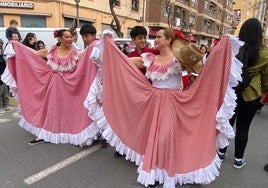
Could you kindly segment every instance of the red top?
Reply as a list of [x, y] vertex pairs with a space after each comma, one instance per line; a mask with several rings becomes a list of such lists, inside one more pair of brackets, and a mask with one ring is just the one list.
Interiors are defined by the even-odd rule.
[[[145, 53], [150, 52], [154, 54], [154, 55], [158, 55], [160, 52], [157, 50], [153, 48], [151, 48], [145, 47], [145, 49], [144, 47], [140, 53], [137, 49], [137, 48], [133, 51], [127, 54], [129, 55], [126, 56], [131, 57], [140, 57], [142, 53]], [[145, 75], [146, 71], [146, 68], [139, 68], [141, 72]]]

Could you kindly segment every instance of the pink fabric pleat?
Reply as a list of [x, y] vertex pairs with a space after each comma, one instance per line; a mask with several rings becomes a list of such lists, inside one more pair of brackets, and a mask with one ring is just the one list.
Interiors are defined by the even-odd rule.
[[181, 92], [174, 90], [153, 88], [149, 82], [135, 66], [129, 62], [127, 58], [121, 53], [106, 35], [104, 41], [103, 63], [102, 67], [103, 71], [103, 107], [106, 118], [114, 132], [127, 147], [139, 154], [144, 156], [142, 170], [149, 172], [153, 169], [157, 168], [165, 170], [170, 178], [176, 174], [185, 174], [209, 166], [215, 157], [216, 153], [216, 147], [215, 145], [217, 132], [216, 127], [216, 114], [222, 104], [228, 83], [231, 63], [231, 44], [230, 40], [222, 39], [221, 45], [217, 45], [208, 58], [204, 68], [189, 90]]
[[[21, 44], [16, 42], [12, 42], [12, 45], [16, 54], [15, 57], [8, 58], [8, 65], [9, 71], [15, 79], [18, 88], [18, 92], [22, 115], [25, 120], [32, 125], [40, 130], [44, 130], [52, 134], [65, 134], [76, 135], [80, 133], [92, 124], [93, 122], [88, 116], [88, 110], [83, 105], [84, 100], [96, 75], [97, 69], [96, 65], [92, 63], [89, 57], [92, 47], [89, 47], [81, 56], [77, 64], [74, 72], [62, 72], [52, 71], [50, 67], [46, 63], [46, 61], [34, 54]], [[82, 145], [81, 140], [86, 141], [89, 134], [84, 134], [85, 138], [78, 138], [78, 139]], [[73, 141], [67, 140], [66, 143], [75, 142], [75, 138], [66, 138], [69, 139], [74, 139]], [[49, 138], [45, 138], [49, 141]], [[37, 136], [39, 136], [36, 131]]]

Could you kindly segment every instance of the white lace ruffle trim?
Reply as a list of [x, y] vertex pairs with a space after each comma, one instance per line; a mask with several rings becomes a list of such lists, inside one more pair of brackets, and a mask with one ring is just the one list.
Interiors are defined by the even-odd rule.
[[[92, 104], [88, 103], [87, 107], [90, 113], [89, 114], [90, 118], [97, 121], [98, 127], [102, 129], [103, 131], [102, 135], [111, 145], [115, 147], [117, 151], [121, 154], [125, 154], [127, 156], [125, 158], [134, 162], [139, 166], [138, 173], [139, 171], [138, 181], [142, 184], [146, 186], [150, 184], [154, 184], [155, 181], [159, 181], [159, 182], [164, 184], [164, 188], [175, 188], [176, 184], [198, 183], [207, 184], [214, 180], [219, 174], [218, 168], [220, 168], [221, 162], [217, 155], [215, 157], [211, 164], [204, 168], [196, 170], [186, 174], [177, 174], [173, 177], [169, 177], [164, 169], [154, 169], [149, 172], [146, 172], [142, 170], [143, 155], [137, 153], [126, 146], [118, 137], [113, 131], [107, 121], [101, 109], [97, 109], [95, 102], [91, 99]], [[242, 63], [237, 60], [235, 56], [238, 52], [239, 47], [243, 45], [243, 42], [239, 41], [235, 36], [229, 35], [232, 45], [232, 60], [231, 69], [229, 77], [229, 81], [223, 103], [218, 112], [216, 118], [217, 124], [216, 129], [220, 132], [217, 137], [216, 142], [217, 147], [221, 147], [225, 146], [229, 144], [229, 140], [234, 137], [234, 132], [232, 127], [229, 125], [229, 119], [233, 116], [236, 105], [236, 96], [233, 87], [236, 86], [241, 79]], [[98, 49], [102, 50], [100, 46], [102, 43], [100, 40]], [[96, 90], [95, 93], [99, 93]], [[87, 97], [90, 99], [90, 96]]]
[[[22, 118], [19, 123], [19, 125], [25, 129], [39, 138], [43, 139], [47, 142], [58, 144], [62, 143], [63, 144], [67, 143], [80, 146], [91, 145], [93, 141], [97, 139], [97, 136], [100, 132], [98, 127], [94, 121], [89, 126], [79, 133], [77, 134], [62, 133], [56, 134], [48, 131], [41, 128], [38, 128], [28, 122], [22, 117]], [[2, 76], [2, 80], [8, 85], [9, 85], [11, 91], [14, 97], [19, 101], [18, 96], [17, 84], [14, 78], [9, 71], [8, 67], [8, 63], [4, 73]], [[95, 91], [98, 86], [97, 85], [99, 84], [97, 84], [100, 79], [97, 75], [91, 86], [89, 90], [89, 94], [91, 90]], [[9, 44], [10, 46], [7, 51], [7, 49], [6, 48], [5, 54], [7, 54], [7, 57], [14, 57], [15, 53], [13, 48], [11, 44]]]
[[237, 82], [242, 80], [241, 74], [242, 72], [242, 63], [235, 57], [238, 52], [240, 47], [244, 44], [243, 42], [238, 40], [238, 38], [232, 35], [228, 35], [225, 37], [230, 37], [230, 38], [232, 45], [232, 57], [231, 61], [232, 61], [229, 78], [229, 80], [223, 103], [217, 113], [216, 118], [216, 123], [217, 121], [216, 129], [220, 132], [217, 136], [216, 144], [217, 148], [222, 148], [228, 145], [229, 145], [229, 140], [235, 136], [234, 131], [229, 122], [229, 119], [233, 116], [235, 108], [236, 108], [236, 97], [235, 90], [232, 88], [234, 87], [239, 83]]
[[27, 131], [33, 134], [37, 137], [43, 139], [47, 142], [49, 142], [55, 144], [70, 144], [82, 146], [88, 146], [92, 145], [92, 142], [97, 139], [97, 135], [99, 131], [97, 127], [94, 123], [94, 122], [78, 134], [60, 133], [56, 134], [41, 128], [38, 128], [28, 122], [22, 117], [20, 121], [19, 120], [19, 125]]
[[[151, 71], [150, 68], [150, 67], [153, 62], [154, 61], [149, 58], [148, 57], [148, 53], [143, 53], [145, 54], [141, 54], [142, 59], [147, 70], [145, 75], [147, 79], [156, 80], [154, 79], [160, 80], [164, 80], [169, 79], [170, 76], [176, 74], [178, 74], [177, 75], [182, 73], [182, 67], [180, 63], [179, 64], [179, 60], [174, 57], [173, 60], [173, 65], [167, 68], [167, 71], [163, 73], [155, 71]], [[155, 66], [157, 66], [156, 64]], [[161, 69], [161, 66], [160, 67]]]
[[155, 181], [159, 181], [160, 184], [163, 184], [163, 188], [175, 188], [175, 185], [178, 184], [182, 185], [187, 183], [188, 184], [195, 184], [193, 183], [202, 184], [208, 184], [214, 180], [219, 174], [218, 168], [219, 169], [221, 164], [221, 160], [219, 159], [218, 155], [216, 155], [213, 161], [210, 165], [205, 168], [203, 168], [184, 174], [176, 174], [172, 177], [168, 176], [167, 172], [163, 169], [159, 169], [157, 168], [150, 171], [149, 173], [143, 170], [142, 169], [143, 163], [138, 167], [138, 171], [139, 175], [137, 181], [147, 187], [150, 183], [151, 185], [155, 183]]

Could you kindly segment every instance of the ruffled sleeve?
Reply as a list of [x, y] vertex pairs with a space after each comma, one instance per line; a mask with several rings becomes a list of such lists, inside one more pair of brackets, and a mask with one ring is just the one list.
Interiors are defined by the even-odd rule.
[[112, 31], [108, 30], [104, 30], [102, 34], [102, 37], [98, 41], [93, 44], [94, 46], [92, 52], [90, 56], [90, 59], [100, 68], [101, 63], [103, 58], [102, 59], [103, 55], [103, 44], [104, 36], [107, 36], [114, 39], [115, 37], [115, 33]]
[[155, 55], [149, 52], [147, 53], [145, 53], [141, 54], [141, 55], [143, 62], [143, 63], [147, 70], [149, 67], [150, 67], [153, 62], [155, 58]]
[[14, 57], [15, 56], [15, 52], [13, 48], [11, 41], [9, 44], [8, 42], [8, 46], [7, 44], [4, 54], [6, 55], [6, 58]]

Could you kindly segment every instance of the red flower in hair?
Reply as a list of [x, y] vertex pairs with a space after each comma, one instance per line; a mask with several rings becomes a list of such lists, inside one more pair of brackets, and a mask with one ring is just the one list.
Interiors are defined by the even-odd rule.
[[56, 38], [58, 37], [58, 31], [60, 30], [54, 30], [54, 34], [53, 32], [54, 38]]
[[174, 30], [175, 37], [178, 39], [188, 40], [186, 38], [180, 30]]

